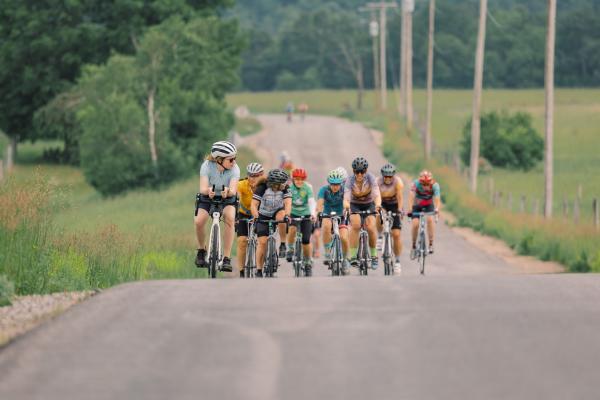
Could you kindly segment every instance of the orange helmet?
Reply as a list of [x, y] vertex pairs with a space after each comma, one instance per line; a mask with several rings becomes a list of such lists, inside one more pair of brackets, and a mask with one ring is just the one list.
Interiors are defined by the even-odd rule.
[[424, 185], [431, 185], [433, 182], [433, 177], [430, 171], [426, 170], [424, 170], [420, 173], [419, 178], [419, 182]]
[[307, 177], [307, 173], [305, 169], [299, 168], [297, 168], [292, 171], [292, 178], [306, 179]]

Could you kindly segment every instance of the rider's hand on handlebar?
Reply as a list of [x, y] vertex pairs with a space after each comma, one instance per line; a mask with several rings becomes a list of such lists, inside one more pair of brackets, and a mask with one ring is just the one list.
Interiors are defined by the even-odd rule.
[[229, 196], [229, 189], [230, 191], [229, 187], [225, 187], [223, 191], [221, 193], [222, 198], [228, 198]]
[[207, 194], [210, 199], [213, 199], [214, 198], [216, 194], [210, 186], [208, 189], [208, 190]]

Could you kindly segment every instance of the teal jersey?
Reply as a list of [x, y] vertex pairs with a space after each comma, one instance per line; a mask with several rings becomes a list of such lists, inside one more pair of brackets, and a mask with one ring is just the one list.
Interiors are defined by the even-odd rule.
[[290, 190], [292, 194], [292, 215], [297, 216], [305, 216], [310, 215], [309, 200], [311, 198], [313, 198], [313, 190], [311, 186], [305, 182], [299, 189], [293, 182], [290, 186]]

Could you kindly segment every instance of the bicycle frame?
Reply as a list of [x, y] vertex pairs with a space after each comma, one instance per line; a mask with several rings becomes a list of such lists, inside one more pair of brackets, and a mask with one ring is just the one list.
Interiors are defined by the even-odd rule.
[[279, 264], [279, 258], [277, 246], [277, 225], [281, 223], [288, 223], [284, 220], [257, 220], [260, 222], [268, 224], [269, 234], [267, 241], [267, 250], [265, 255], [264, 272], [264, 277], [272, 277], [275, 271]]
[[368, 216], [375, 215], [379, 214], [377, 212], [365, 211], [358, 211], [356, 212], [351, 212], [352, 215], [358, 214], [361, 219], [361, 223], [359, 233], [359, 243], [357, 257], [359, 264], [359, 271], [360, 275], [368, 275], [368, 270], [371, 258], [369, 252], [368, 237], [368, 233], [365, 227], [366, 220]]
[[292, 264], [294, 268], [295, 276], [298, 277], [306, 276], [306, 272], [303, 261], [301, 223], [306, 220], [310, 220], [310, 217], [297, 217], [295, 218], [291, 218], [290, 222], [296, 229], [294, 247], [294, 251], [292, 260]]
[[343, 261], [343, 254], [341, 242], [341, 238], [339, 228], [339, 224], [342, 218], [342, 217], [333, 212], [327, 215], [322, 215], [321, 218], [327, 218], [331, 219], [332, 223], [332, 241], [330, 263], [332, 274], [333, 276], [337, 276], [341, 275], [341, 268]]
[[421, 275], [425, 275], [425, 261], [428, 253], [426, 235], [426, 225], [427, 217], [429, 216], [438, 215], [434, 212], [421, 212], [417, 213], [413, 213], [413, 215], [417, 214], [419, 217], [419, 227], [417, 235], [416, 249], [417, 253], [417, 260], [419, 264], [419, 270]]
[[395, 215], [390, 211], [381, 214], [382, 223], [383, 227], [383, 238], [382, 257], [384, 265], [384, 271], [385, 275], [394, 275], [393, 260], [392, 240], [391, 233], [391, 228], [393, 223], [393, 219]]
[[256, 251], [258, 243], [257, 235], [255, 231], [255, 224], [254, 219], [240, 219], [237, 223], [246, 223], [248, 226], [248, 230], [247, 243], [246, 254], [244, 262], [244, 276], [247, 278], [252, 278], [255, 276], [256, 266]]

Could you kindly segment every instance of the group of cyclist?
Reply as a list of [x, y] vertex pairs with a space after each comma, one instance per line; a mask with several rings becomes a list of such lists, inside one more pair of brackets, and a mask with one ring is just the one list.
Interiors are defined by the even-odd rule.
[[[352, 173], [349, 177], [344, 167], [339, 167], [328, 173], [327, 184], [318, 189], [316, 202], [312, 185], [307, 182], [307, 171], [293, 166], [287, 153], [283, 153], [280, 167], [266, 172], [261, 164], [254, 162], [246, 166], [247, 177], [240, 180], [240, 170], [236, 163], [237, 148], [231, 143], [221, 141], [214, 143], [200, 170], [200, 197], [195, 223], [198, 248], [195, 264], [199, 267], [206, 267], [205, 227], [213, 199], [219, 198], [223, 205], [222, 215], [225, 227], [223, 247], [222, 271], [232, 272], [231, 253], [235, 229], [237, 233], [238, 269], [243, 278], [249, 224], [241, 222], [253, 220], [258, 240], [256, 255], [257, 277], [262, 277], [269, 227], [268, 221], [282, 221], [277, 228], [280, 241], [279, 256], [291, 261], [294, 250], [296, 227], [288, 225], [291, 218], [301, 221], [297, 226], [301, 233], [302, 253], [306, 276], [312, 275], [313, 259], [313, 248], [311, 241], [321, 223], [326, 266], [329, 264], [332, 241], [332, 221], [318, 216], [334, 214], [343, 217], [339, 230], [343, 254], [342, 274], [349, 274], [350, 266], [357, 266], [358, 234], [363, 222], [357, 212], [366, 211], [370, 213], [364, 220], [364, 227], [368, 233], [372, 269], [378, 268], [377, 239], [382, 229], [381, 218], [376, 218], [377, 213], [391, 211], [394, 216], [391, 228], [393, 241], [394, 269], [397, 274], [401, 270], [400, 257], [402, 251], [401, 232], [404, 200], [403, 195], [404, 184], [393, 165], [387, 164], [382, 167], [378, 178], [368, 170], [369, 164], [365, 158], [357, 157], [352, 162]], [[424, 170], [411, 185], [408, 203], [408, 216], [412, 218], [412, 246], [411, 257], [414, 257], [417, 232], [419, 226], [418, 213], [425, 212], [438, 214], [441, 204], [440, 187], [429, 171]], [[429, 253], [433, 253], [434, 231], [433, 217], [428, 217], [427, 224], [429, 243]]]

